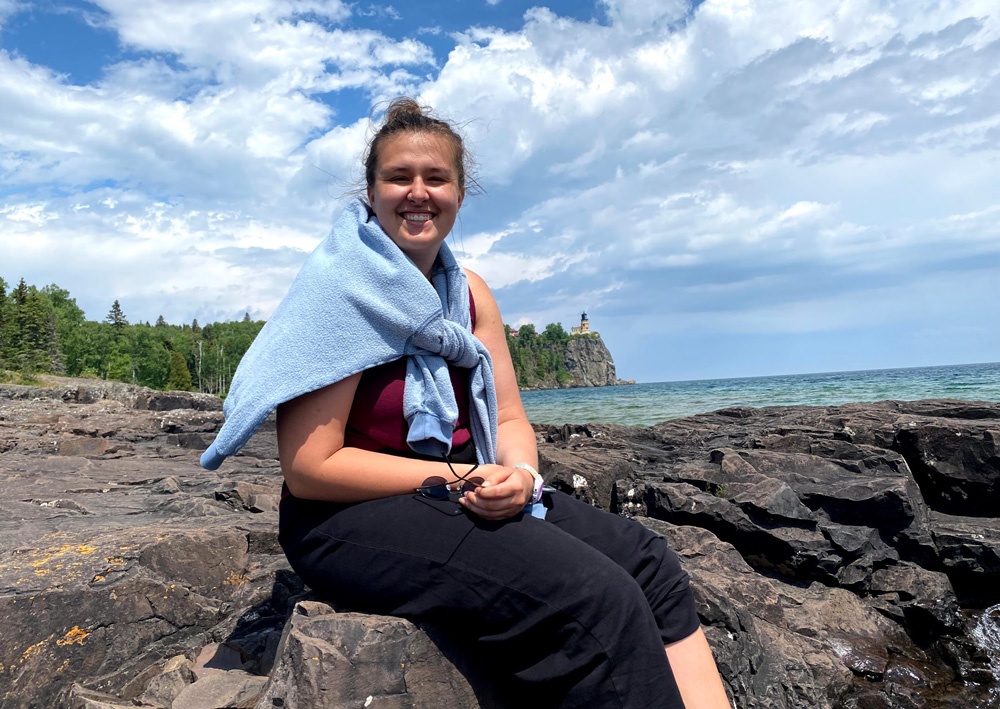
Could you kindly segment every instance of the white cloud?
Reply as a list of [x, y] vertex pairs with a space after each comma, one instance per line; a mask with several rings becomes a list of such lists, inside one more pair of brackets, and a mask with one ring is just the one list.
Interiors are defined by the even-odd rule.
[[[509, 321], [564, 321], [582, 310], [646, 326], [651, 338], [674, 326], [685, 332], [800, 333], [849, 328], [851, 323], [916, 323], [920, 292], [943, 318], [951, 307], [954, 327], [977, 317], [971, 296], [930, 291], [971, 285], [981, 292], [999, 259], [1000, 169], [1000, 15], [993, 0], [958, 3], [916, 0], [903, 9], [877, 2], [707, 0], [693, 10], [686, 1], [601, 0], [602, 21], [577, 21], [536, 6], [514, 27], [471, 26], [453, 36], [454, 46], [441, 65], [418, 35], [446, 41], [441, 27], [405, 28], [385, 12], [380, 32], [352, 27], [352, 13], [370, 12], [363, 3], [252, 0], [227, 8], [198, 2], [102, 0], [106, 25], [119, 34], [127, 55], [92, 84], [73, 87], [55, 72], [0, 50], [0, 259], [8, 281], [24, 273], [40, 284], [54, 280], [103, 314], [115, 296], [144, 319], [206, 319], [251, 308], [268, 315], [306, 253], [327, 231], [335, 202], [362, 178], [357, 162], [369, 127], [366, 103], [410, 92], [462, 124], [488, 194], [462, 210], [469, 236], [455, 235], [456, 251], [493, 286]], [[53, 249], [78, 267], [52, 275]]]

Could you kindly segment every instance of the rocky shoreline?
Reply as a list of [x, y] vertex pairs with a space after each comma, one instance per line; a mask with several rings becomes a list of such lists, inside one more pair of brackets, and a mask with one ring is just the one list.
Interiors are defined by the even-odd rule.
[[[647, 524], [671, 541], [692, 577], [701, 618], [737, 707], [961, 707], [965, 709], [1000, 707], [1000, 403], [933, 400], [818, 407], [732, 408], [639, 429], [609, 424], [537, 428], [544, 476], [559, 488]], [[310, 595], [283, 559], [275, 537], [279, 482], [273, 427], [265, 425], [243, 452], [212, 474], [197, 467], [197, 457], [222, 422], [221, 403], [212, 396], [148, 390], [109, 382], [53, 379], [44, 387], [0, 386], [0, 707], [136, 707], [472, 707], [510, 706], [500, 687], [450, 644], [400, 620], [336, 611]]]

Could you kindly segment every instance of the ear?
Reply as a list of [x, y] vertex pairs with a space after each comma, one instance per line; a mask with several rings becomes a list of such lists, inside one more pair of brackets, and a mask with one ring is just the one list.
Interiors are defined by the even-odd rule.
[[373, 198], [373, 193], [374, 191], [372, 187], [368, 187], [367, 190], [367, 196], [369, 205], [373, 208], [374, 207]]
[[461, 188], [460, 193], [458, 199], [458, 207], [461, 208], [462, 204], [463, 204], [465, 195], [466, 194], [466, 190], [463, 186], [463, 188]]

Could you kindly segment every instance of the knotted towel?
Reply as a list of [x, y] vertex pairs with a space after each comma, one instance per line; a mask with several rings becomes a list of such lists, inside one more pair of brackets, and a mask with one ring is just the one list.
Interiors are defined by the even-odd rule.
[[409, 425], [408, 444], [417, 453], [436, 456], [449, 452], [458, 409], [448, 370], [448, 363], [470, 369], [470, 428], [480, 463], [496, 462], [497, 409], [491, 356], [472, 332], [467, 279], [446, 244], [442, 244], [429, 281], [368, 214], [366, 206], [356, 199], [347, 206], [329, 235], [309, 257], [288, 292], [240, 362], [224, 404], [225, 421], [216, 438], [201, 457], [201, 466], [214, 471], [226, 457], [237, 452], [279, 404], [345, 378], [358, 372], [408, 355], [404, 395], [404, 415]]

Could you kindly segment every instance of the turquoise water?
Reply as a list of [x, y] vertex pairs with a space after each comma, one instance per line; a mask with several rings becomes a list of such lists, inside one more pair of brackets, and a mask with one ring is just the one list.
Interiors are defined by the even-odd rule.
[[522, 392], [522, 398], [530, 420], [534, 423], [554, 424], [600, 422], [634, 425], [648, 425], [666, 420], [733, 406], [802, 405], [833, 405], [842, 403], [939, 398], [1000, 402], [1000, 363], [977, 364], [727, 379], [650, 383], [623, 386]]

